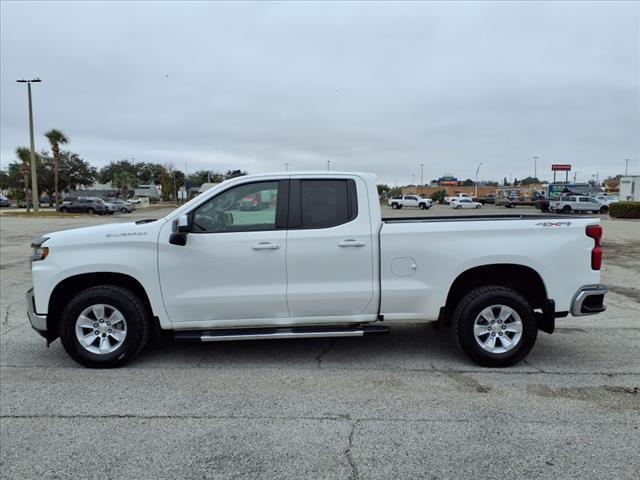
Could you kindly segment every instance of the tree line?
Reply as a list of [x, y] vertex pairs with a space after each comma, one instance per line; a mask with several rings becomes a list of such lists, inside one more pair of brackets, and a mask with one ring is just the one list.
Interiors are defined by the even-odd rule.
[[[211, 170], [198, 170], [191, 173], [185, 178], [185, 173], [175, 168], [170, 164], [164, 164], [149, 162], [137, 162], [126, 159], [113, 161], [98, 170], [78, 154], [69, 150], [61, 150], [60, 146], [70, 143], [69, 138], [59, 130], [53, 129], [45, 133], [51, 147], [51, 152], [43, 150], [35, 155], [38, 188], [40, 196], [46, 196], [50, 205], [59, 204], [62, 198], [62, 192], [68, 193], [78, 189], [89, 188], [96, 183], [111, 185], [118, 195], [128, 199], [130, 190], [140, 185], [149, 184], [160, 185], [162, 200], [175, 200], [176, 189], [197, 187], [207, 182], [217, 183], [229, 178], [241, 175], [247, 175], [247, 171], [229, 170], [222, 172]], [[0, 189], [8, 192], [8, 196], [20, 203], [30, 196], [31, 159], [29, 147], [17, 147], [15, 151], [16, 159], [10, 163], [6, 172], [0, 172]]]

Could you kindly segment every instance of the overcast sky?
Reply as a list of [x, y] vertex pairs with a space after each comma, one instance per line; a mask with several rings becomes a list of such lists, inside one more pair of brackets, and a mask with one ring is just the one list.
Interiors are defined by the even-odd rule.
[[332, 169], [372, 171], [390, 185], [409, 183], [413, 172], [420, 179], [420, 163], [424, 163], [425, 182], [448, 171], [461, 178], [473, 177], [481, 161], [480, 179], [533, 176], [533, 156], [538, 155], [538, 176], [551, 179], [550, 163], [572, 163], [580, 181], [624, 172], [624, 158], [631, 159], [630, 170], [640, 174], [640, 2], [491, 3], [475, 2], [445, 3], [297, 3], [1, 2], [1, 167], [6, 168], [17, 145], [28, 145], [27, 91], [16, 79], [40, 77], [44, 83], [33, 85], [36, 149], [47, 147], [43, 132], [58, 127], [73, 140], [69, 147], [97, 166], [123, 158], [172, 164], [178, 168], [223, 170], [240, 167], [253, 173], [285, 169], [285, 161], [291, 170], [325, 169], [329, 159]]

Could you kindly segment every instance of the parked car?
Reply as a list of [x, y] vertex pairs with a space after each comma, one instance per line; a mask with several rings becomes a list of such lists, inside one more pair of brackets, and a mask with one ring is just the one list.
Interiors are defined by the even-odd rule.
[[423, 198], [417, 195], [405, 195], [403, 196], [393, 197], [388, 200], [388, 205], [395, 209], [400, 209], [404, 207], [410, 207], [424, 209], [429, 209], [433, 204], [433, 200], [427, 198]]
[[[208, 190], [161, 219], [102, 225], [47, 234], [32, 243], [31, 270], [34, 287], [27, 292], [27, 313], [32, 326], [51, 343], [59, 336], [69, 356], [89, 367], [119, 367], [137, 355], [158, 329], [170, 332], [176, 340], [203, 342], [316, 337], [348, 337], [387, 333], [396, 322], [437, 322], [441, 329], [452, 328], [462, 349], [477, 363], [492, 367], [505, 367], [523, 359], [533, 347], [538, 331], [553, 332], [556, 318], [602, 313], [606, 288], [600, 284], [602, 230], [599, 218], [575, 217], [563, 222], [554, 216], [532, 215], [382, 219], [375, 176], [367, 174], [289, 172], [236, 177]], [[256, 192], [268, 192], [277, 199], [275, 207], [252, 212], [237, 209], [239, 199]]]
[[598, 213], [606, 213], [608, 210], [608, 206], [600, 204], [594, 197], [569, 195], [560, 198], [559, 200], [551, 201], [549, 207], [552, 210], [557, 213], [587, 212]]
[[121, 199], [111, 199], [104, 202], [106, 207], [109, 214], [112, 214], [116, 212], [126, 213], [130, 213], [135, 210], [135, 206], [128, 202]]
[[445, 196], [444, 199], [444, 203], [448, 205], [451, 204], [452, 201], [463, 198], [467, 198], [471, 199], [472, 198], [470, 194], [464, 193], [458, 193], [457, 195], [451, 196]]
[[11, 203], [10, 201], [5, 195], [1, 194], [0, 195], [0, 207], [11, 207]]
[[95, 197], [81, 197], [62, 204], [57, 208], [58, 211], [64, 213], [79, 213], [98, 214], [103, 215], [107, 213], [107, 209], [102, 199]]
[[483, 205], [488, 204], [495, 204], [496, 199], [494, 194], [489, 193], [474, 199], [474, 198], [471, 199], [475, 200], [479, 202]]
[[482, 208], [482, 204], [474, 201], [470, 198], [463, 197], [461, 198], [456, 198], [451, 201], [450, 206], [455, 209], [470, 208]]

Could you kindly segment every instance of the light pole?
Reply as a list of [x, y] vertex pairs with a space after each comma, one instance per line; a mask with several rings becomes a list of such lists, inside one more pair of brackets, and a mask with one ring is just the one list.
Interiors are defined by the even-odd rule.
[[289, 170], [289, 163], [285, 163], [286, 172], [287, 171]]
[[415, 173], [412, 173], [412, 186], [415, 186]]
[[477, 168], [475, 178], [475, 195], [474, 195], [477, 199], [478, 189], [478, 175], [480, 168], [483, 163], [484, 162], [480, 162]]
[[628, 167], [629, 159], [625, 159], [625, 176], [628, 176]]
[[573, 182], [575, 185], [577, 177], [577, 173], [579, 173], [579, 171], [574, 171], [574, 177]]
[[424, 183], [423, 178], [423, 171], [424, 163], [420, 163], [421, 168], [420, 187], [421, 185], [420, 192], [421, 197], [423, 193], [423, 187]]
[[330, 165], [331, 161], [329, 160], [327, 160], [327, 171], [331, 170], [330, 169]]
[[534, 161], [534, 178], [537, 179], [537, 161], [539, 157], [537, 156], [535, 156], [533, 157]]
[[34, 213], [38, 213], [39, 209], [39, 199], [37, 183], [37, 172], [35, 154], [34, 129], [33, 126], [32, 100], [31, 87], [31, 83], [38, 83], [42, 81], [38, 78], [30, 80], [21, 79], [16, 81], [19, 83], [27, 83], [28, 89], [29, 128], [30, 130], [30, 154], [31, 174], [32, 196], [33, 209]]

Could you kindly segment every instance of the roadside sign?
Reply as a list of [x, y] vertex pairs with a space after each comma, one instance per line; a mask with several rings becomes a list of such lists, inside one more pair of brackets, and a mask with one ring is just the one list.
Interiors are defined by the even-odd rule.
[[571, 169], [571, 165], [569, 164], [552, 164], [552, 171], [570, 171]]

